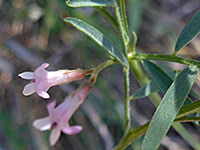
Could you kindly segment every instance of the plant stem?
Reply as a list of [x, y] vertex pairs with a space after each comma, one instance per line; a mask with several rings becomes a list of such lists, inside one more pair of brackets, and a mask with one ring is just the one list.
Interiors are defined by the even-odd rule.
[[129, 38], [130, 36], [128, 26], [126, 14], [125, 1], [126, 0], [119, 0], [119, 4], [121, 9], [121, 12], [123, 20], [125, 30]]
[[124, 114], [125, 128], [125, 134], [129, 131], [130, 127], [130, 108], [129, 93], [129, 87], [130, 89], [129, 85], [130, 87], [129, 83], [130, 85], [129, 78], [129, 73], [130, 73], [129, 69], [125, 68], [124, 69], [124, 112], [125, 110]]
[[92, 70], [92, 75], [89, 80], [90, 80], [90, 82], [94, 84], [96, 81], [97, 75], [98, 77], [99, 72], [108, 66], [118, 63], [116, 61], [112, 60], [108, 60], [100, 64], [96, 67], [92, 69], [93, 71]]
[[130, 36], [127, 20], [126, 11], [125, 4], [125, 0], [118, 0], [119, 5], [121, 13], [122, 20], [123, 22], [123, 26], [125, 31], [126, 39], [127, 37], [126, 41], [127, 39], [126, 43], [127, 41], [126, 45], [127, 43], [127, 51], [128, 53], [134, 50], [132, 50], [132, 45], [130, 41]]
[[119, 28], [120, 37], [122, 42], [123, 49], [123, 53], [125, 56], [126, 57], [127, 57], [128, 51], [128, 43], [130, 43], [130, 41], [127, 31], [125, 21], [123, 20], [127, 19], [123, 17], [125, 17], [125, 10], [122, 10], [125, 8], [123, 3], [122, 1], [124, 0], [116, 0], [114, 1], [115, 3], [115, 8], [114, 6], [115, 12], [115, 13], [117, 20]]
[[[118, 23], [120, 36], [123, 49], [123, 53], [128, 60], [128, 55], [130, 39], [129, 37], [127, 21], [126, 20], [125, 7], [124, 0], [115, 0], [115, 5], [114, 10], [115, 8], [115, 13], [117, 20]], [[129, 75], [130, 71], [129, 68], [124, 68], [124, 112], [125, 130], [125, 134], [129, 131], [130, 127], [130, 109], [129, 92], [129, 88], [130, 82]], [[131, 46], [130, 46], [131, 48], [133, 47]]]
[[141, 85], [142, 85], [146, 84], [149, 80], [145, 73], [140, 65], [140, 64], [138, 60], [130, 59], [129, 62], [130, 68], [134, 75], [136, 79], [139, 83]]
[[130, 59], [145, 60], [153, 60], [164, 61], [175, 62], [189, 66], [194, 66], [194, 65], [198, 67], [199, 69], [200, 67], [200, 61], [193, 60], [184, 58], [171, 55], [167, 55], [153, 54], [131, 54], [133, 55], [128, 58]]

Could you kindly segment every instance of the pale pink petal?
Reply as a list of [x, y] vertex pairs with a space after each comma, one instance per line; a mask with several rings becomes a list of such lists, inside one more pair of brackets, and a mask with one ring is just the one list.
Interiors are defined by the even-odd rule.
[[59, 127], [60, 126], [56, 126], [51, 132], [50, 137], [49, 139], [50, 143], [51, 146], [55, 145], [55, 144], [58, 140], [60, 136], [61, 132], [61, 131]]
[[37, 129], [41, 131], [49, 130], [50, 129], [52, 125], [52, 120], [51, 122], [50, 117], [46, 117], [44, 118], [38, 119], [33, 122], [33, 126]]
[[64, 134], [72, 135], [76, 134], [82, 131], [83, 127], [82, 129], [82, 126], [80, 126], [76, 125], [78, 126], [73, 126], [65, 128], [62, 128], [62, 132], [66, 133]]
[[44, 63], [35, 70], [42, 70], [48, 67], [50, 65], [48, 63]]
[[56, 105], [56, 100], [54, 100], [47, 105], [48, 112], [50, 117], [53, 117], [53, 113]]
[[34, 78], [37, 79], [39, 77], [40, 78], [46, 75], [47, 73], [48, 72], [44, 69], [46, 68], [50, 65], [48, 63], [44, 63], [36, 69], [34, 73]]
[[40, 79], [36, 79], [35, 83], [34, 81], [35, 85], [36, 91], [46, 91], [44, 92], [48, 91], [48, 90], [51, 86], [48, 81], [44, 78]]
[[24, 72], [17, 75], [24, 79], [31, 80], [34, 78], [34, 73], [32, 72]]
[[35, 91], [35, 87], [34, 83], [30, 83], [28, 84], [24, 87], [24, 88], [22, 93], [26, 96], [33, 94]]
[[46, 68], [50, 65], [48, 63], [44, 63], [40, 66], [45, 69]]
[[49, 99], [50, 97], [50, 96], [47, 92], [38, 90], [36, 91], [39, 96], [45, 99]]

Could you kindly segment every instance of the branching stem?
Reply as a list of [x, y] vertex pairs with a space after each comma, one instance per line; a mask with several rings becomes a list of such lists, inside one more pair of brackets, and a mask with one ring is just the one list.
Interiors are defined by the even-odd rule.
[[180, 57], [179, 57], [172, 55], [168, 55], [152, 54], [134, 54], [128, 58], [130, 59], [145, 60], [151, 60], [164, 61], [175, 62], [189, 66], [194, 66], [194, 65], [198, 67], [199, 69], [200, 67], [200, 61], [193, 60]]

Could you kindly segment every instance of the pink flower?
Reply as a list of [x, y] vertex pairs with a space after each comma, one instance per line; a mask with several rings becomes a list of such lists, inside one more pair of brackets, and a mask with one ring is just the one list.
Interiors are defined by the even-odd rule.
[[66, 134], [71, 135], [77, 134], [78, 133], [82, 130], [82, 126], [76, 125], [74, 126], [70, 126], [69, 123], [70, 118], [71, 118], [74, 113], [84, 101], [86, 97], [89, 93], [91, 89], [91, 84], [89, 83], [85, 83], [73, 93], [69, 96], [65, 98], [65, 99], [61, 104], [56, 107], [56, 100], [53, 101], [48, 104], [47, 107], [49, 115], [48, 117], [43, 118], [36, 120], [33, 122], [33, 126], [37, 129], [41, 131], [49, 130], [52, 129], [49, 140], [52, 147], [57, 142], [60, 136], [61, 132], [61, 131]]
[[76, 70], [67, 70], [49, 71], [45, 70], [49, 65], [48, 63], [44, 63], [36, 69], [34, 73], [32, 72], [24, 72], [17, 75], [24, 79], [31, 80], [32, 82], [26, 85], [24, 88], [22, 93], [26, 96], [33, 94], [35, 92], [40, 96], [46, 99], [50, 98], [49, 94], [47, 92], [50, 87], [61, 84], [67, 83], [74, 80], [80, 79], [87, 75], [91, 73], [91, 70], [87, 71], [81, 70], [80, 69]]

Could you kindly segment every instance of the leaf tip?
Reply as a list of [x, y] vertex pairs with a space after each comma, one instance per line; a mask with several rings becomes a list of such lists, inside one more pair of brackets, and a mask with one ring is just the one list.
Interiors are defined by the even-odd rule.
[[72, 21], [73, 17], [67, 17], [63, 19], [65, 22], [69, 23], [71, 19]]
[[67, 6], [71, 6], [69, 4], [70, 0], [66, 0], [65, 3]]
[[70, 4], [70, 1], [72, 0], [66, 0], [65, 3], [67, 6], [71, 7], [75, 7], [75, 6]]

